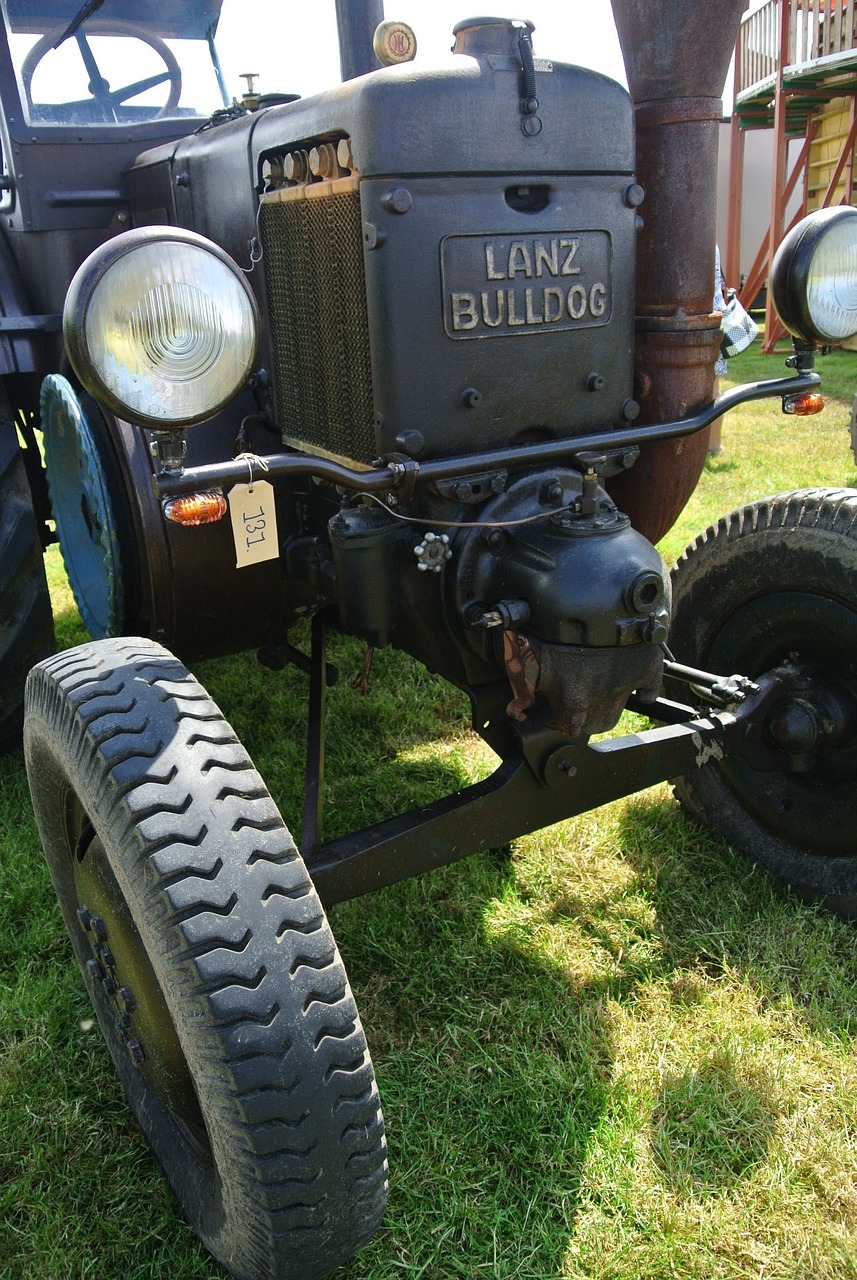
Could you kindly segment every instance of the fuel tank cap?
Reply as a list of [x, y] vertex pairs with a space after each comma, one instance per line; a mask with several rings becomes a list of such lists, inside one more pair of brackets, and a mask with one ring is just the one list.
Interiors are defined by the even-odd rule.
[[535, 25], [529, 20], [482, 16], [466, 19], [456, 24], [453, 30], [455, 41], [452, 52], [476, 57], [487, 57], [493, 55], [519, 57], [519, 42], [522, 30], [531, 35]]

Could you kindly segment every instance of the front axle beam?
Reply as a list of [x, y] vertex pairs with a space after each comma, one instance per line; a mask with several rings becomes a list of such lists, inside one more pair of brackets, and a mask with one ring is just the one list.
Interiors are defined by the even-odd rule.
[[503, 845], [516, 838], [667, 779], [682, 776], [741, 749], [750, 717], [770, 695], [770, 691], [747, 698], [736, 712], [716, 711], [700, 718], [692, 708], [664, 702], [646, 704], [645, 711], [651, 718], [670, 720], [683, 713], [683, 721], [596, 742], [582, 741], [562, 735], [530, 711], [528, 721], [513, 723], [514, 745], [490, 777], [434, 802], [327, 843], [305, 854], [307, 867], [326, 906], [454, 862], [473, 853]]

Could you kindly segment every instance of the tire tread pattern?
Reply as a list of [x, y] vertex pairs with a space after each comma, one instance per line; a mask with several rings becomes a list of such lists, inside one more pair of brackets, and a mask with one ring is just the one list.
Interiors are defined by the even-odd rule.
[[[815, 488], [774, 495], [731, 512], [698, 536], [678, 560], [673, 571], [673, 622], [669, 643], [678, 661], [705, 668], [707, 650], [714, 636], [733, 611], [755, 595], [773, 591], [806, 591], [830, 598], [857, 612], [857, 491], [843, 488]], [[813, 853], [774, 834], [734, 797], [715, 764], [706, 764], [698, 773], [674, 780], [675, 795], [690, 814], [807, 900], [822, 900], [831, 911], [848, 919], [857, 916], [857, 859], [846, 850], [838, 854]]]
[[[381, 1221], [386, 1195], [386, 1150], [379, 1102], [366, 1043], [341, 960], [314, 888], [276, 807], [236, 737], [204, 690], [169, 652], [144, 639], [103, 640], [50, 658], [32, 672], [28, 689], [28, 763], [37, 814], [51, 804], [37, 773], [46, 754], [76, 762], [86, 810], [102, 839], [122, 849], [115, 872], [129, 903], [143, 903], [139, 926], [157, 939], [169, 974], [169, 992], [186, 1056], [196, 1061], [195, 1080], [223, 1184], [222, 1218], [193, 1199], [198, 1184], [148, 1122], [146, 1108], [137, 1106], [138, 1117], [186, 1212], [213, 1253], [236, 1275], [277, 1280], [305, 1280], [326, 1275], [369, 1239]], [[50, 822], [39, 820], [50, 861]], [[183, 1038], [194, 1025], [193, 1045]]]

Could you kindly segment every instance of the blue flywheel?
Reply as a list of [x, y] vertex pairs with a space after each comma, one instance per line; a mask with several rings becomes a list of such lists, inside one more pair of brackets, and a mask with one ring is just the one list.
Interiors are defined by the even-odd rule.
[[50, 375], [43, 380], [40, 399], [46, 473], [59, 542], [73, 594], [84, 623], [93, 638], [98, 639], [122, 633], [124, 610], [119, 531], [116, 509], [109, 492], [102, 453], [97, 437], [71, 384], [62, 375]]

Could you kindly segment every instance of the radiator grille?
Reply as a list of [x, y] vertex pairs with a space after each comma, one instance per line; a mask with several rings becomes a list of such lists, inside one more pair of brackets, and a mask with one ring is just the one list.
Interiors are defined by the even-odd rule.
[[291, 442], [368, 465], [376, 457], [371, 372], [362, 244], [362, 222], [359, 193], [351, 191], [307, 199], [262, 202], [260, 225], [269, 304], [278, 416], [283, 435]]

